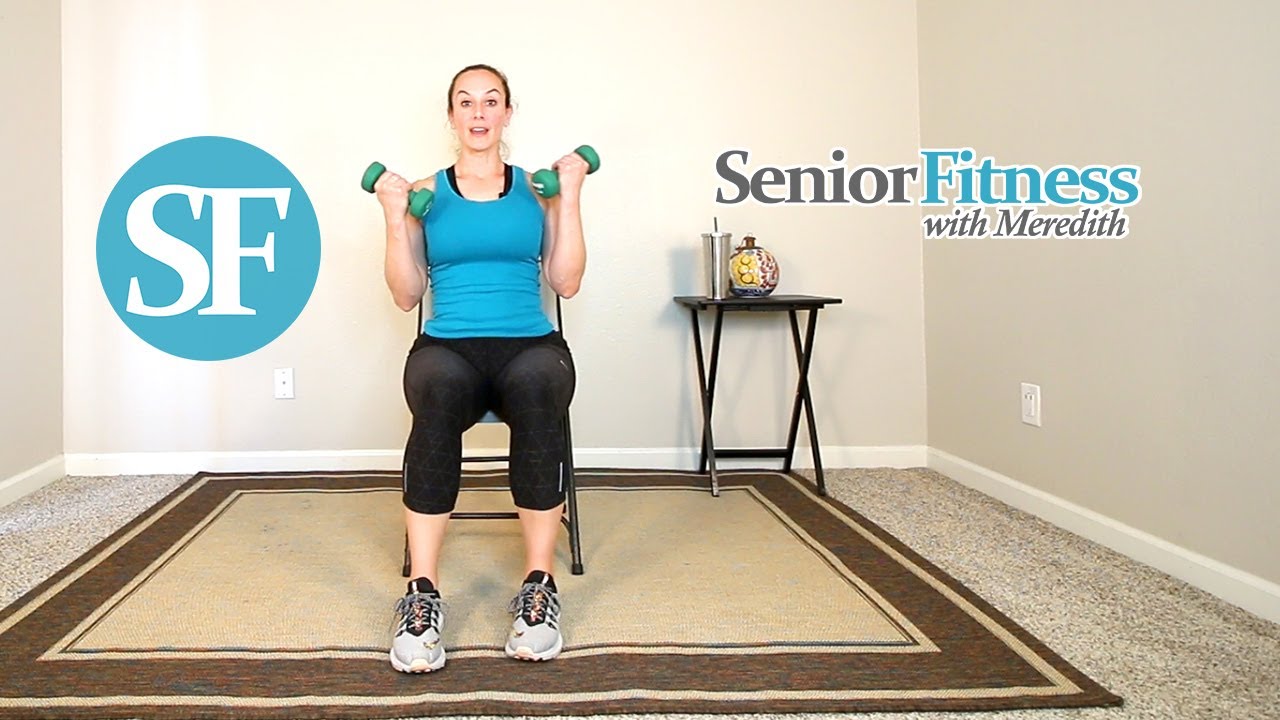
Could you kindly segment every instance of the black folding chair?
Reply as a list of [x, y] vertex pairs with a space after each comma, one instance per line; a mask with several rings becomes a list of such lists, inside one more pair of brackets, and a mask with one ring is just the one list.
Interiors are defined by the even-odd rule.
[[[584, 572], [581, 550], [575, 475], [573, 460], [573, 446], [571, 437], [569, 411], [561, 420], [564, 438], [561, 461], [562, 480], [566, 491], [566, 510], [561, 521], [568, 531], [571, 554], [571, 573], [581, 576]], [[453, 511], [450, 519], [518, 519], [519, 515], [514, 511]], [[510, 462], [510, 455], [478, 456], [463, 455], [462, 463]], [[411, 569], [410, 552], [406, 533], [402, 576], [409, 577]], [[503, 419], [491, 409], [477, 422], [481, 424], [506, 423]], [[561, 309], [561, 298], [556, 296], [556, 326], [563, 334], [563, 321]], [[417, 333], [422, 331], [423, 309], [419, 303]]]

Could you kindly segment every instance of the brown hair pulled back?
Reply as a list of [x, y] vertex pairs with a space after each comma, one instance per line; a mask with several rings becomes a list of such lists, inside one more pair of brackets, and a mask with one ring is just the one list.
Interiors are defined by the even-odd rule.
[[447, 100], [447, 111], [451, 114], [453, 108], [452, 101], [457, 82], [461, 75], [471, 71], [482, 70], [490, 72], [499, 78], [502, 88], [506, 108], [511, 108], [511, 95], [507, 77], [502, 72], [491, 66], [486, 64], [474, 64], [466, 67], [456, 73], [452, 80], [448, 91]]

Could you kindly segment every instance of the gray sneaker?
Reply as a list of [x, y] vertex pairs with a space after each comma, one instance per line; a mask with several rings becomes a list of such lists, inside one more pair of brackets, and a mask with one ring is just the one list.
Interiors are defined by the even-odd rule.
[[408, 592], [397, 603], [395, 610], [398, 622], [389, 655], [391, 664], [397, 671], [409, 673], [430, 672], [442, 668], [446, 661], [444, 645], [441, 636], [444, 620], [444, 605], [439, 593], [427, 578], [418, 578], [408, 583]]
[[516, 615], [505, 648], [506, 655], [513, 658], [536, 661], [553, 659], [562, 651], [563, 641], [559, 626], [560, 605], [554, 580], [547, 572], [535, 571], [526, 578], [519, 593], [510, 603], [507, 611]]

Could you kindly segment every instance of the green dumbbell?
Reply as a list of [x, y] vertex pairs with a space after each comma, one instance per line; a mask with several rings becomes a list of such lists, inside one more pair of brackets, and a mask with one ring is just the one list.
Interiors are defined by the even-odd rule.
[[[532, 182], [537, 193], [544, 198], [550, 198], [555, 196], [559, 193], [560, 187], [558, 173], [550, 169], [541, 169], [533, 174]], [[589, 145], [582, 145], [574, 151], [588, 163], [588, 174], [594, 173], [600, 166], [599, 154]]]
[[[425, 188], [417, 190], [411, 190], [408, 195], [409, 201], [409, 211], [415, 218], [422, 219], [431, 207], [435, 193]], [[361, 186], [368, 193], [375, 193], [374, 185], [386, 170], [385, 166], [378, 162], [373, 162], [366, 170], [362, 178]]]

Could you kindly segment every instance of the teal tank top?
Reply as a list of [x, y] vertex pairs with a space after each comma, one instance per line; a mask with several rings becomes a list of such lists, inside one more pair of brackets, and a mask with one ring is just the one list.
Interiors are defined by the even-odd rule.
[[480, 201], [468, 200], [457, 193], [448, 181], [447, 170], [438, 171], [435, 180], [435, 197], [424, 224], [429, 283], [432, 293], [431, 312], [421, 330], [432, 337], [524, 337], [545, 335], [555, 329], [542, 307], [540, 264], [544, 231], [544, 212], [528, 186], [524, 170], [513, 166], [511, 189], [497, 200]]

